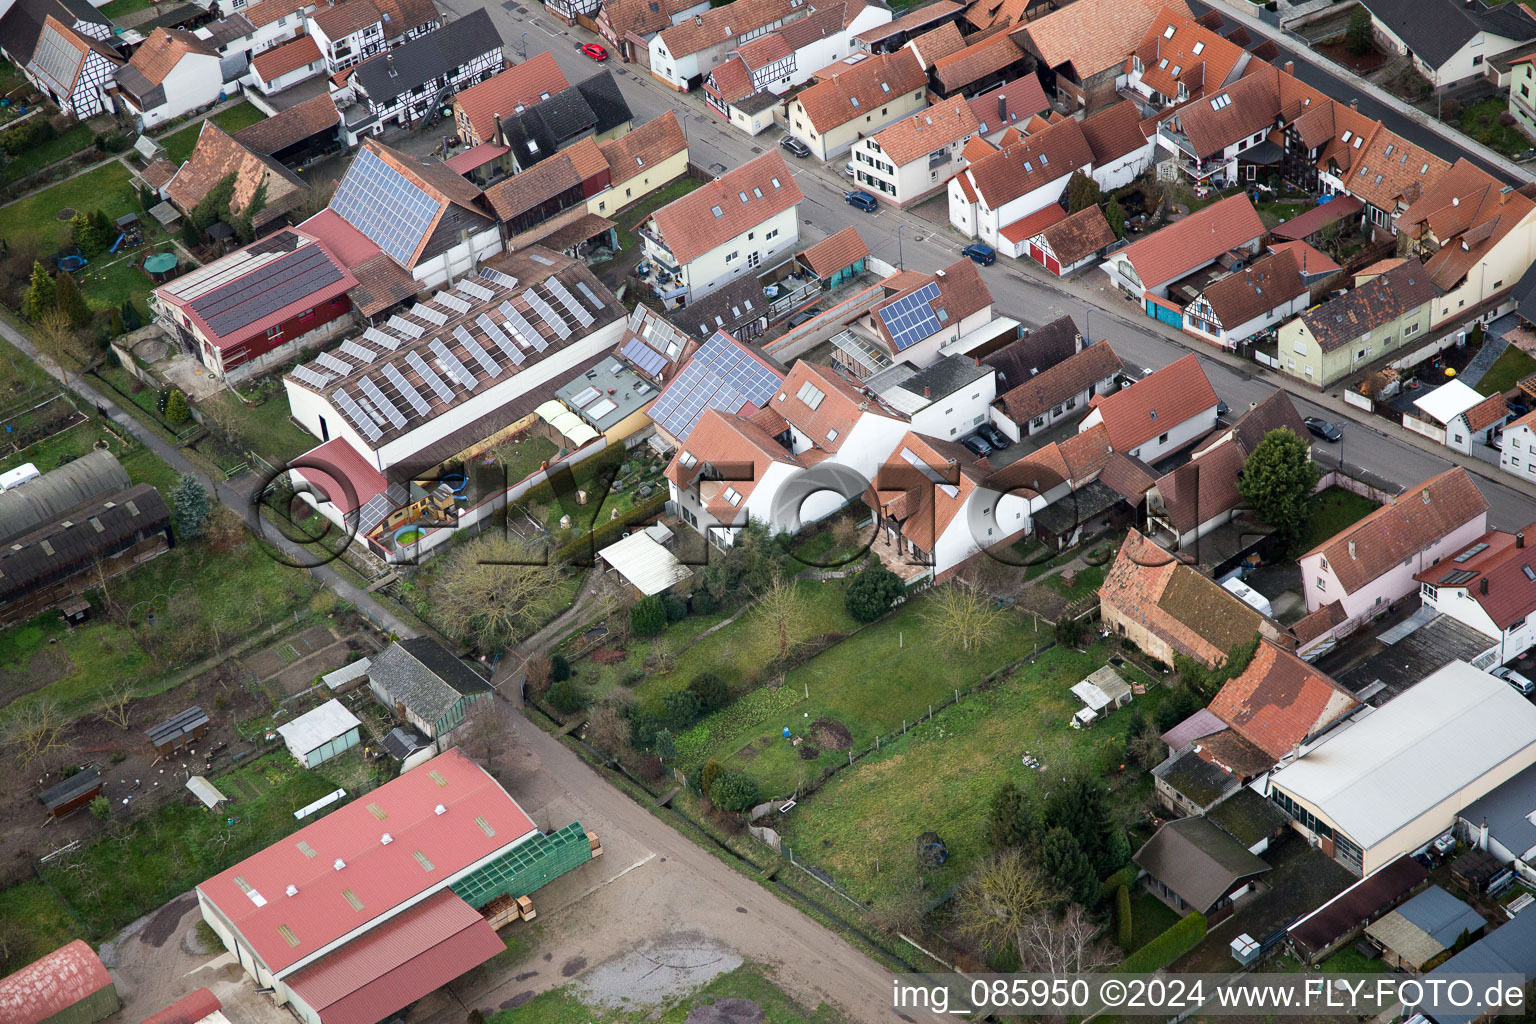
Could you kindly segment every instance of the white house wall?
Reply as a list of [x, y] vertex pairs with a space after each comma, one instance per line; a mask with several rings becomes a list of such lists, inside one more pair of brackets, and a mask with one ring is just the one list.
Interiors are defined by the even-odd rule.
[[1104, 192], [1114, 191], [1127, 185], [1151, 167], [1156, 147], [1152, 139], [1148, 139], [1146, 144], [1121, 157], [1102, 165], [1091, 167], [1090, 175]]
[[462, 241], [438, 256], [418, 264], [411, 272], [421, 289], [435, 288], [471, 273], [478, 263], [503, 251], [499, 226], [492, 226], [470, 237], [467, 242]]
[[[794, 250], [799, 241], [798, 220], [798, 203], [687, 263], [680, 268], [689, 301], [696, 301], [746, 273], [761, 273], [774, 266], [777, 258]], [[737, 258], [726, 261], [733, 252]], [[754, 252], [758, 257], [755, 261], [750, 257]]]
[[1092, 165], [1086, 164], [1072, 172], [1059, 177], [994, 209], [988, 207], [984, 196], [979, 197], [976, 215], [978, 233], [981, 239], [996, 247], [1009, 245], [1005, 239], [1001, 239], [1001, 229], [1041, 210], [1051, 203], [1059, 202], [1073, 173], [1077, 170], [1089, 171]]
[[218, 56], [187, 53], [165, 77], [162, 84], [167, 101], [155, 109], [143, 111], [141, 115], [144, 127], [148, 128], [215, 103], [223, 90], [223, 77]]
[[[1486, 531], [1486, 513], [1482, 513], [1397, 565], [1352, 593], [1345, 593], [1333, 566], [1322, 568], [1323, 556], [1320, 552], [1304, 557], [1301, 561], [1304, 594], [1309, 612], [1336, 600], [1340, 601], [1348, 620], [1359, 620], [1382, 612], [1392, 603], [1420, 589], [1413, 576], [1469, 545]], [[1417, 492], [1411, 488], [1397, 500], [1419, 500]]]
[[996, 398], [996, 374], [988, 374], [955, 393], [942, 397], [911, 416], [911, 429], [921, 435], [952, 441], [969, 433], [988, 419], [991, 405]]

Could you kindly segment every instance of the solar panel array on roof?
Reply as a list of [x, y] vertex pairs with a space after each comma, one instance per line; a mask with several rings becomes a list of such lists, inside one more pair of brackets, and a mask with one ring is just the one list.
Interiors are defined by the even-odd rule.
[[375, 327], [370, 326], [364, 330], [363, 338], [369, 342], [391, 351], [397, 349], [400, 343], [399, 339]]
[[358, 384], [363, 393], [389, 420], [392, 425], [397, 429], [405, 426], [406, 420], [403, 415], [370, 378], [364, 377], [359, 380]]
[[358, 405], [351, 395], [339, 388], [334, 394], [336, 404], [359, 431], [370, 440], [376, 440], [383, 435], [379, 427]]
[[530, 346], [539, 352], [543, 352], [547, 347], [547, 342], [539, 331], [508, 301], [503, 301], [499, 308], [513, 329], [518, 341], [526, 346]]
[[896, 349], [901, 351], [942, 330], [942, 324], [931, 307], [931, 303], [939, 298], [941, 294], [937, 284], [930, 282], [911, 294], [900, 298], [879, 310], [879, 315], [890, 333]]
[[463, 279], [457, 285], [455, 290], [483, 302], [491, 300], [494, 295], [492, 291], [468, 279]]
[[559, 336], [563, 340], [569, 338], [572, 332], [570, 327], [558, 313], [540, 296], [533, 289], [527, 289], [523, 294], [524, 299], [530, 306]]
[[409, 321], [398, 315], [392, 315], [387, 324], [392, 330], [414, 339], [419, 339], [425, 333], [425, 329], [420, 326]]
[[552, 276], [544, 282], [546, 288], [566, 309], [577, 320], [581, 327], [590, 327], [595, 321], [595, 317], [575, 298], [558, 278]]
[[354, 371], [354, 367], [329, 352], [321, 352], [316, 357], [316, 362], [326, 369], [343, 376], [349, 375]]
[[417, 251], [439, 212], [439, 201], [423, 191], [387, 163], [372, 149], [365, 147], [357, 154], [338, 187], [330, 205], [333, 210], [403, 267], [410, 268]]
[[422, 303], [416, 303], [409, 312], [413, 316], [439, 326], [447, 324], [448, 317], [442, 312]]
[[478, 383], [478, 378], [465, 367], [462, 363], [443, 343], [440, 339], [434, 339], [429, 343], [429, 348], [449, 375], [455, 379], [466, 389], [473, 389]]
[[359, 513], [358, 528], [365, 533], [369, 532], [387, 517], [393, 511], [404, 506], [410, 497], [408, 492], [401, 484], [391, 484], [385, 492], [370, 499]]
[[309, 244], [268, 262], [246, 274], [193, 300], [190, 306], [216, 335], [225, 336], [257, 322], [306, 296], [341, 280], [343, 274], [319, 246]]
[[441, 292], [433, 297], [432, 301], [455, 311], [460, 314], [467, 314], [471, 308], [471, 304], [458, 297], [445, 292]]
[[516, 288], [518, 283], [516, 278], [492, 267], [481, 267], [479, 271], [480, 277], [496, 285], [510, 290]]
[[320, 388], [325, 386], [331, 376], [319, 372], [307, 366], [300, 365], [294, 368], [292, 375], [308, 386]]
[[40, 36], [32, 60], [33, 69], [41, 72], [52, 81], [56, 94], [67, 96], [73, 89], [82, 60], [79, 50], [67, 42], [50, 26], [46, 26]]
[[505, 331], [485, 314], [481, 313], [477, 318], [477, 323], [486, 333], [488, 337], [498, 348], [506, 356], [516, 365], [520, 365], [524, 362], [525, 356], [521, 350]]
[[594, 309], [600, 310], [604, 308], [604, 303], [591, 289], [584, 281], [578, 281], [576, 287], [591, 304]]
[[419, 354], [413, 351], [406, 354], [407, 364], [426, 382], [443, 402], [450, 403], [454, 400], [451, 390], [436, 372], [421, 358]]
[[500, 375], [502, 369], [500, 365], [469, 331], [464, 325], [455, 326], [454, 333], [455, 337], [469, 354], [478, 362], [484, 371], [490, 378], [494, 379]]
[[351, 339], [345, 339], [338, 348], [342, 354], [359, 361], [363, 365], [371, 364], [379, 355]]
[[727, 335], [718, 332], [697, 351], [652, 407], [651, 419], [675, 438], [684, 442], [707, 408], [735, 414], [748, 404], [764, 408], [783, 381], [778, 374], [759, 361]]
[[412, 407], [418, 416], [426, 416], [431, 408], [416, 389], [393, 364], [385, 364], [382, 368], [382, 372], [385, 378]]
[[653, 377], [660, 373], [665, 368], [667, 360], [665, 356], [657, 352], [638, 338], [632, 338], [622, 347], [622, 354], [643, 371]]

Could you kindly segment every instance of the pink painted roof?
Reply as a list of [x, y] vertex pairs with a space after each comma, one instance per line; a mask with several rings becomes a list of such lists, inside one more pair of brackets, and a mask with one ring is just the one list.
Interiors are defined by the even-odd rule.
[[311, 450], [289, 465], [320, 490], [344, 515], [361, 507], [374, 497], [388, 489], [387, 479], [343, 438], [337, 437]]
[[319, 1014], [322, 1024], [374, 1024], [505, 950], [505, 945], [486, 921], [457, 895], [445, 889], [289, 978], [289, 984], [302, 1000]]
[[[226, 916], [271, 971], [282, 972], [422, 894], [443, 888], [451, 876], [537, 831], [529, 817], [501, 786], [468, 757], [454, 748], [331, 813], [199, 885], [197, 890]], [[355, 910], [345, 895], [349, 891], [364, 909]], [[476, 823], [483, 817], [492, 835]], [[285, 895], [290, 884], [298, 889], [294, 896]], [[306, 844], [315, 856], [306, 855], [300, 844]]]
[[112, 979], [91, 947], [82, 940], [75, 940], [0, 980], [0, 1020], [8, 1024], [37, 1024], [63, 1011], [103, 988], [112, 985]]
[[143, 1021], [142, 1024], [194, 1024], [222, 1009], [222, 1003], [207, 987], [198, 989]]
[[467, 150], [446, 161], [448, 167], [456, 173], [463, 175], [511, 151], [509, 146], [492, 143], [483, 143]]
[[297, 226], [297, 230], [320, 240], [350, 269], [381, 251], [375, 244], [328, 207]]

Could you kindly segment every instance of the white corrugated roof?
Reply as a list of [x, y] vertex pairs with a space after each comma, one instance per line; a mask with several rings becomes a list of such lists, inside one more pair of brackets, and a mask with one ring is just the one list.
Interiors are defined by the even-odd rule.
[[321, 677], [322, 681], [333, 690], [367, 673], [371, 665], [371, 660], [367, 658], [361, 658]]
[[1536, 708], [1506, 683], [1459, 660], [1448, 665], [1373, 712], [1327, 735], [1294, 762], [1271, 775], [1271, 784], [1317, 808], [1365, 849], [1374, 845], [1458, 791], [1470, 786], [1492, 769], [1515, 758], [1521, 768], [1536, 761]]
[[278, 727], [277, 731], [292, 748], [306, 752], [311, 751], [325, 743], [361, 726], [361, 721], [338, 700], [332, 699], [315, 709], [284, 725]]
[[208, 808], [212, 808], [228, 799], [222, 792], [204, 777], [199, 775], [189, 777], [184, 787], [190, 791]]
[[1427, 415], [1442, 425], [1449, 424], [1451, 420], [1482, 402], [1485, 398], [1461, 380], [1452, 380], [1423, 396], [1414, 400], [1414, 405]]
[[623, 576], [626, 581], [647, 595], [661, 593], [688, 578], [691, 572], [671, 552], [642, 531], [636, 531], [622, 540], [599, 551], [598, 556]]

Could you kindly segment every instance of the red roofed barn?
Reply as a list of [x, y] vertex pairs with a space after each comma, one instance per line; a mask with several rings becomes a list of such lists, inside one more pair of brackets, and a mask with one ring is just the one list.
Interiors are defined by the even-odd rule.
[[112, 979], [91, 947], [82, 940], [76, 940], [0, 980], [0, 1020], [8, 1024], [92, 1024], [116, 1012], [121, 1004]]

